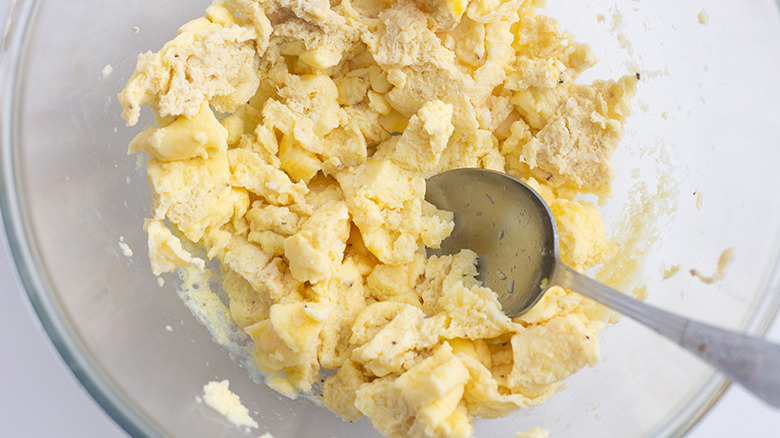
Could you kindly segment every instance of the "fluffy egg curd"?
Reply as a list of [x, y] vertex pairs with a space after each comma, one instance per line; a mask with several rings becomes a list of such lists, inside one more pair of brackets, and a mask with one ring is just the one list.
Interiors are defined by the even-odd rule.
[[494, 418], [548, 400], [570, 374], [599, 360], [598, 335], [604, 324], [605, 310], [586, 299], [556, 286], [530, 312], [510, 320], [503, 312], [495, 294], [476, 280], [478, 256], [466, 249], [452, 256], [426, 257], [425, 247], [437, 247], [453, 228], [453, 215], [424, 201], [425, 178], [451, 168], [478, 167], [505, 171], [529, 183], [546, 199], [557, 219], [563, 261], [581, 271], [605, 262], [612, 252], [598, 211], [579, 194], [608, 195], [611, 177], [609, 158], [620, 139], [638, 76], [577, 84], [578, 75], [596, 62], [590, 50], [546, 16], [537, 13], [541, 0], [230, 0], [213, 3], [202, 17], [189, 22], [159, 52], [139, 55], [136, 70], [119, 96], [128, 126], [137, 124], [142, 104], [151, 107], [157, 124], [135, 136], [128, 150], [148, 154], [147, 173], [153, 196], [151, 215], [145, 222], [152, 270], [156, 275], [182, 268], [204, 269], [205, 260], [190, 250], [193, 243], [218, 262], [231, 318], [252, 339], [255, 360], [273, 388], [291, 397], [308, 392], [324, 377], [321, 403], [348, 422], [367, 417], [377, 430], [388, 437], [471, 437], [475, 417]]

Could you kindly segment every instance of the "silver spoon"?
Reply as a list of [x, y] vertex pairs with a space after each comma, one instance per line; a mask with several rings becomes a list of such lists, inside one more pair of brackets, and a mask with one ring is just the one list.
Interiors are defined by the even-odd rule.
[[470, 249], [479, 255], [479, 277], [484, 284], [496, 292], [506, 314], [511, 317], [521, 314], [537, 303], [550, 286], [558, 285], [591, 298], [653, 329], [699, 357], [771, 405], [780, 408], [780, 346], [757, 338], [696, 322], [651, 306], [589, 278], [564, 264], [559, 258], [557, 229], [551, 211], [541, 197], [528, 185], [506, 174], [489, 170], [469, 168], [450, 170], [427, 179], [425, 198], [438, 208], [454, 212], [455, 228], [439, 249], [429, 249], [429, 255], [455, 254], [462, 249]]

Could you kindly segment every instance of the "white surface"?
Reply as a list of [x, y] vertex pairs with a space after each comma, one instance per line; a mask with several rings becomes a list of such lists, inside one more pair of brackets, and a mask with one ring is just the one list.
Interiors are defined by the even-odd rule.
[[[0, 303], [0, 350], [3, 358], [0, 365], [0, 436], [50, 437], [126, 437], [125, 433], [108, 417], [76, 380], [45, 334], [22, 289], [10, 257], [5, 236], [1, 234], [0, 242], [0, 282], [3, 286]], [[777, 436], [780, 431], [780, 411], [769, 408], [739, 388], [732, 386], [727, 393], [689, 434], [688, 438], [711, 438], [740, 436], [759, 437]], [[775, 321], [767, 337], [780, 343], [780, 321]], [[4, 21], [10, 0], [0, 0], [0, 20]]]

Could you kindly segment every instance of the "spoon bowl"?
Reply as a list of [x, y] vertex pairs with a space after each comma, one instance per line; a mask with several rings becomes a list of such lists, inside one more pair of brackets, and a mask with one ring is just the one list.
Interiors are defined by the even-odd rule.
[[707, 362], [769, 404], [780, 408], [780, 346], [752, 337], [694, 321], [651, 306], [589, 278], [564, 264], [559, 258], [557, 230], [552, 212], [538, 193], [526, 184], [504, 173], [484, 169], [465, 168], [450, 170], [431, 177], [426, 182], [426, 200], [439, 208], [453, 212], [455, 225], [452, 234], [436, 249], [429, 249], [428, 255], [454, 254], [468, 248], [478, 254], [478, 278], [496, 293], [505, 313], [511, 317], [524, 313], [538, 302], [549, 287], [557, 285], [586, 296], [617, 311], [658, 332]]
[[439, 208], [453, 212], [455, 226], [450, 236], [444, 240], [439, 248], [428, 248], [428, 255], [452, 255], [464, 248], [472, 250], [479, 256], [478, 279], [497, 294], [505, 313], [511, 317], [524, 313], [540, 300], [545, 289], [543, 284], [553, 276], [558, 260], [558, 240], [555, 222], [550, 220], [552, 213], [539, 194], [526, 184], [503, 173], [484, 169], [462, 168], [435, 175], [428, 179], [426, 185], [426, 199]]

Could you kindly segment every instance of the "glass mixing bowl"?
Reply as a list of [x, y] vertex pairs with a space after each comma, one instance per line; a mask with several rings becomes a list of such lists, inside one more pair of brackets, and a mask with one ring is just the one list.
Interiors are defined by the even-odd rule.
[[[150, 273], [142, 224], [151, 202], [142, 164], [125, 153], [128, 142], [150, 120], [148, 113], [138, 129], [125, 129], [115, 97], [133, 70], [137, 53], [160, 48], [183, 22], [201, 15], [208, 1], [83, 0], [76, 2], [22, 0], [15, 2], [2, 44], [2, 205], [6, 231], [21, 278], [40, 319], [72, 371], [104, 409], [130, 434], [141, 436], [250, 436], [195, 399], [206, 381], [226, 378], [261, 426], [276, 437], [377, 436], [365, 420], [351, 425], [307, 400], [292, 401], [259, 384], [212, 339], [207, 329], [195, 320], [176, 294], [176, 279], [168, 276], [162, 287]], [[648, 221], [650, 233], [639, 284], [647, 284], [648, 302], [707, 322], [760, 335], [774, 315], [780, 298], [778, 251], [780, 247], [780, 105], [780, 15], [774, 0], [707, 2], [705, 7], [688, 2], [622, 2], [550, 0], [549, 9], [579, 40], [590, 44], [601, 61], [583, 80], [639, 72], [642, 77], [625, 137], [614, 159], [614, 197], [601, 208], [610, 231], [619, 234], [627, 216]], [[603, 363], [575, 374], [549, 403], [496, 420], [479, 420], [476, 432], [482, 436], [507, 436], [536, 425], [550, 429], [553, 436], [678, 436], [684, 433], [727, 387], [722, 377], [670, 342], [626, 319], [601, 334]], [[715, 271], [719, 254], [732, 247], [735, 256], [723, 279], [708, 285], [688, 273], [692, 267], [708, 275]], [[121, 251], [120, 241], [134, 250], [130, 258]], [[665, 280], [677, 264], [680, 272]], [[645, 203], [646, 196], [664, 201]]]

